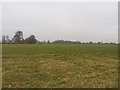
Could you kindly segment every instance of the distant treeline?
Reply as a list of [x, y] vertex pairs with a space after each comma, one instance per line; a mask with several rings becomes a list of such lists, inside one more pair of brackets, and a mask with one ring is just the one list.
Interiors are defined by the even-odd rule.
[[24, 39], [23, 36], [23, 32], [21, 31], [16, 31], [15, 34], [11, 40], [10, 37], [7, 35], [3, 35], [2, 38], [2, 42], [0, 43], [5, 44], [117, 44], [115, 42], [111, 42], [107, 43], [109, 42], [104, 43], [102, 42], [98, 42], [96, 43], [91, 41], [87, 42], [73, 41], [58, 40], [52, 41], [52, 42], [49, 40], [45, 41], [44, 39], [44, 41], [40, 41], [36, 39], [35, 35], [31, 35], [28, 37]]

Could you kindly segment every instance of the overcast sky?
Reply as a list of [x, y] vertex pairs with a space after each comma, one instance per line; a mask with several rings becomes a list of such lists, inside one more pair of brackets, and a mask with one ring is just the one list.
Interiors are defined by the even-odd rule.
[[41, 2], [29, 3], [31, 2], [23, 3], [16, 3], [12, 2], [14, 3], [3, 3], [2, 12], [2, 21], [3, 35], [7, 35], [11, 37], [12, 38], [14, 34], [17, 30], [21, 30], [24, 34], [24, 38], [28, 37], [30, 35], [34, 34], [38, 40], [48, 40], [52, 41], [58, 39], [70, 40], [89, 41], [95, 41], [93, 42], [99, 41], [108, 42], [112, 41], [113, 42], [117, 42], [118, 40], [118, 11], [117, 2], [96, 2], [98, 3], [92, 2], [55, 2]]

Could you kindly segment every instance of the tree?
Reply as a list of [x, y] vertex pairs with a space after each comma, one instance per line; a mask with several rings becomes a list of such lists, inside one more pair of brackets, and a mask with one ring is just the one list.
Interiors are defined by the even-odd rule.
[[30, 35], [27, 39], [26, 37], [25, 43], [31, 44], [35, 44], [37, 41], [37, 40], [34, 35]]
[[93, 44], [93, 42], [91, 41], [89, 41], [89, 44]]
[[10, 42], [9, 36], [5, 35], [3, 35], [2, 38], [2, 43], [5, 44], [9, 44]]
[[50, 44], [50, 40], [49, 41], [48, 39], [47, 44]]
[[24, 42], [23, 36], [23, 32], [21, 31], [17, 31], [14, 36], [13, 38], [13, 42], [17, 44], [20, 44]]
[[6, 42], [5, 35], [3, 35], [2, 38], [2, 43], [5, 44]]

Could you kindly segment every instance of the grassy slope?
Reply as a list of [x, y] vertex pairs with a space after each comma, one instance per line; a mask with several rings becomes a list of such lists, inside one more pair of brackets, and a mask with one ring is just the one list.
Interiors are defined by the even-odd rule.
[[79, 88], [86, 87], [117, 87], [117, 80], [118, 76], [117, 72], [118, 72], [117, 68], [118, 60], [118, 49], [117, 45], [66, 45], [62, 45], [58, 44], [54, 45], [50, 45], [3, 45], [3, 87], [35, 87], [81, 87]]

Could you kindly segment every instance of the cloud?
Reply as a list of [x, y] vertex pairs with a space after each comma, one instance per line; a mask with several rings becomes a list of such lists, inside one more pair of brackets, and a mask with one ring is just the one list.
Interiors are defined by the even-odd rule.
[[96, 41], [113, 41], [117, 42], [117, 29], [118, 31], [117, 24], [118, 24], [117, 21], [118, 20], [117, 13], [117, 3], [109, 2], [97, 3], [93, 2], [87, 3], [78, 2], [80, 3], [60, 2], [57, 3], [53, 2], [42, 2], [38, 3], [4, 3], [3, 6], [3, 34], [7, 34], [12, 37], [13, 33], [19, 29], [23, 31], [25, 37], [29, 36], [31, 34], [35, 34], [39, 40], [53, 40], [58, 39], [87, 41], [91, 40]]

